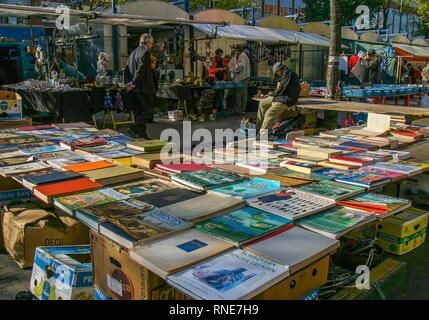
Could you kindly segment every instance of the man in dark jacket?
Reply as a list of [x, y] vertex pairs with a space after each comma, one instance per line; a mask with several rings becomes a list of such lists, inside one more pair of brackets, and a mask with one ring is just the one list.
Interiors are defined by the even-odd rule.
[[291, 118], [297, 117], [299, 113], [294, 107], [298, 100], [301, 91], [300, 80], [297, 74], [279, 62], [274, 64], [273, 69], [274, 74], [281, 79], [277, 89], [273, 92], [272, 96], [262, 100], [259, 104], [256, 127], [258, 131], [271, 129], [273, 125], [276, 121], [282, 121]]
[[130, 55], [128, 59], [125, 75], [126, 81], [126, 88], [128, 92], [132, 92], [133, 96], [133, 110], [135, 114], [135, 124], [130, 128], [129, 132], [132, 136], [142, 138], [147, 138], [146, 127], [147, 122], [153, 121], [153, 111], [154, 97], [156, 94], [156, 86], [154, 81], [151, 60], [151, 50], [153, 46], [153, 37], [146, 33], [141, 35], [140, 40], [140, 44]]

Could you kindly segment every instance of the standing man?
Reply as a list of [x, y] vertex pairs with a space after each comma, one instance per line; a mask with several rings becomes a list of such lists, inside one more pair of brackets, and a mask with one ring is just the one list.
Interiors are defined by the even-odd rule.
[[258, 132], [271, 129], [274, 123], [278, 120], [282, 121], [288, 118], [294, 118], [299, 116], [299, 111], [294, 110], [294, 106], [297, 102], [301, 91], [299, 76], [280, 62], [276, 62], [273, 67], [273, 74], [281, 79], [277, 89], [273, 92], [272, 96], [260, 101], [258, 110], [256, 128]]
[[243, 88], [235, 89], [234, 95], [235, 97], [235, 113], [242, 115], [246, 111], [248, 94], [247, 96], [248, 88], [249, 83], [251, 70], [250, 69], [250, 60], [245, 52], [243, 47], [237, 47], [237, 64], [235, 70], [233, 81], [237, 83], [241, 83], [245, 86]]
[[148, 139], [146, 130], [148, 122], [152, 121], [153, 117], [153, 111], [154, 97], [156, 94], [156, 88], [154, 80], [151, 59], [151, 50], [153, 46], [153, 39], [151, 35], [145, 33], [140, 36], [140, 44], [130, 55], [127, 62], [125, 77], [127, 82], [126, 86], [126, 90], [133, 93], [133, 110], [136, 116], [135, 123], [128, 131], [132, 137]]
[[365, 58], [365, 65], [367, 69], [368, 75], [367, 81], [364, 82], [371, 84], [376, 84], [380, 83], [380, 57], [376, 55], [376, 53], [374, 49], [369, 49]]
[[421, 73], [422, 79], [422, 83], [429, 83], [429, 63], [427, 63], [427, 64], [423, 69]]

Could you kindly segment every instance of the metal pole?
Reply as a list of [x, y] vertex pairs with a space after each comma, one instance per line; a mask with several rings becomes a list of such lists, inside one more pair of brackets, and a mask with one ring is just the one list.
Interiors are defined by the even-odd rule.
[[[116, 72], [119, 70], [118, 48], [117, 33], [117, 28], [114, 24], [112, 27], [112, 49], [113, 61], [113, 71]], [[116, 0], [112, 0], [112, 13], [115, 14], [117, 13], [116, 4]]]

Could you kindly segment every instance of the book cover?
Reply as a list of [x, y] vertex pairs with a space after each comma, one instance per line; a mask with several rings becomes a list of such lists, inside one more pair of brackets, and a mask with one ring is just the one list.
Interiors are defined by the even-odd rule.
[[102, 189], [93, 191], [70, 195], [54, 198], [54, 205], [62, 209], [68, 213], [72, 213], [77, 210], [90, 206], [100, 205], [112, 202], [124, 200], [128, 199], [128, 197], [114, 190], [109, 188]]
[[160, 150], [169, 143], [169, 142], [158, 140], [142, 140], [138, 139], [138, 140], [131, 141], [127, 143], [127, 147], [145, 152], [152, 151], [158, 151]]
[[333, 200], [322, 197], [312, 194], [304, 192], [294, 188], [282, 188], [281, 190], [272, 192], [267, 194], [251, 198], [247, 200], [247, 204], [252, 207], [283, 217], [294, 220], [326, 209], [335, 206], [335, 201]]
[[177, 217], [187, 221], [200, 221], [204, 219], [207, 219], [213, 216], [222, 214], [229, 211], [235, 210], [244, 206], [245, 204], [243, 200], [230, 197], [225, 197], [214, 194], [208, 193], [203, 195], [166, 206], [162, 207], [163, 211]]
[[412, 161], [404, 160], [400, 160], [395, 163], [399, 165], [410, 166], [415, 167], [421, 170], [421, 172], [425, 172], [425, 171], [429, 170], [429, 163], [416, 162]]
[[375, 215], [369, 212], [338, 206], [336, 207], [320, 213], [303, 218], [297, 222], [298, 225], [310, 230], [316, 232], [334, 239], [337, 239], [354, 228], [363, 224], [375, 220]]
[[[27, 187], [28, 186], [33, 186], [40, 185], [57, 182], [75, 179], [77, 178], [81, 178], [83, 176], [82, 174], [69, 171], [64, 171], [66, 172], [56, 172], [45, 174], [37, 174], [27, 175], [23, 176], [23, 185]], [[28, 188], [32, 190], [32, 187]]]
[[383, 160], [385, 161], [390, 160], [393, 158], [395, 160], [404, 160], [410, 157], [410, 152], [404, 151], [391, 150], [379, 149], [381, 150], [373, 151], [369, 151], [366, 153], [370, 156], [377, 156], [384, 157], [388, 158]]
[[135, 244], [133, 245], [141, 244], [163, 237], [175, 232], [189, 228], [192, 226], [191, 224], [164, 212], [157, 208], [153, 208], [152, 210], [142, 212], [131, 215], [126, 215], [118, 216], [113, 219], [108, 218], [109, 222], [116, 226], [135, 239]]
[[286, 227], [278, 233], [268, 235], [246, 245], [243, 249], [254, 254], [276, 262], [280, 264], [288, 266], [291, 273], [296, 271], [331, 253], [340, 246], [340, 242], [296, 226], [291, 225]]
[[238, 249], [231, 251], [206, 261], [200, 263], [189, 268], [167, 277], [167, 283], [179, 289], [195, 299], [204, 300], [228, 300], [249, 299], [277, 283], [289, 275], [288, 267]]
[[87, 178], [80, 178], [76, 179], [43, 185], [34, 187], [33, 191], [34, 195], [46, 203], [50, 203], [52, 197], [81, 192], [82, 192], [94, 189], [98, 189], [103, 186]]
[[12, 158], [0, 159], [0, 166], [6, 166], [17, 165], [26, 163], [34, 161], [32, 160], [34, 159], [30, 156], [26, 155], [23, 156], [15, 157]]
[[361, 143], [353, 141], [346, 141], [341, 144], [341, 146], [351, 147], [354, 148], [365, 149], [370, 151], [374, 151], [379, 149], [379, 147], [375, 145], [366, 143]]
[[115, 167], [116, 165], [106, 161], [96, 161], [92, 162], [87, 162], [64, 166], [63, 169], [66, 170], [77, 172], [83, 172], [100, 169], [106, 168]]
[[63, 151], [65, 150], [61, 147], [57, 145], [47, 145], [49, 146], [33, 147], [22, 146], [19, 150], [22, 154], [29, 155], [34, 155], [42, 153], [53, 152]]
[[146, 195], [159, 193], [165, 191], [171, 190], [177, 188], [173, 184], [163, 180], [159, 179], [149, 179], [133, 183], [129, 183], [111, 188], [115, 191], [129, 197], [136, 197]]
[[134, 180], [140, 179], [144, 177], [144, 173], [142, 170], [123, 165], [117, 165], [109, 167], [94, 170], [86, 171], [84, 173], [87, 177], [104, 185], [110, 185], [119, 183], [123, 183]]
[[330, 177], [326, 177], [322, 175], [320, 175], [320, 173], [325, 171], [326, 170], [332, 170], [330, 169], [322, 169], [310, 174], [307, 174], [299, 172], [292, 170], [287, 170], [276, 172], [276, 175], [279, 175], [297, 179], [300, 179], [310, 181], [320, 181], [332, 179]]
[[218, 237], [238, 245], [260, 237], [281, 227], [291, 222], [291, 220], [265, 212], [255, 208], [245, 207], [220, 216], [214, 217], [204, 221], [195, 224], [196, 228], [211, 235]]
[[134, 215], [142, 213], [153, 209], [153, 206], [147, 203], [134, 199], [126, 199], [128, 200], [110, 202], [98, 205], [88, 206], [82, 209], [78, 210], [78, 212], [82, 212], [88, 215], [95, 217], [100, 221], [112, 221], [120, 217]]
[[352, 175], [348, 177], [336, 178], [335, 181], [353, 185], [360, 186], [367, 188], [372, 188], [390, 182], [390, 178], [387, 176], [382, 175], [372, 172], [358, 172], [360, 173], [355, 173]]
[[35, 136], [29, 135], [15, 135], [17, 136], [11, 137], [0, 138], [0, 145], [18, 145], [29, 144], [38, 143], [44, 141], [40, 138]]
[[154, 241], [149, 244], [136, 247], [130, 250], [130, 257], [141, 265], [144, 266], [159, 276], [165, 279], [167, 275], [174, 273], [201, 261], [212, 257], [228, 250], [233, 249], [233, 245], [192, 228], [167, 238]]
[[234, 172], [217, 169], [212, 169], [214, 170], [209, 170], [189, 172], [174, 174], [171, 177], [172, 181], [179, 183], [198, 190], [205, 190], [236, 183], [240, 182], [247, 179], [247, 178]]
[[146, 202], [160, 208], [175, 204], [184, 201], [198, 197], [200, 194], [188, 190], [177, 188], [173, 188], [175, 189], [171, 189], [150, 194], [145, 194], [136, 198], [141, 201]]
[[399, 172], [400, 173], [407, 174], [408, 176], [416, 174], [421, 172], [421, 169], [417, 167], [413, 166], [402, 165], [397, 163], [389, 162], [379, 162], [369, 166], [370, 168], [381, 169], [389, 171]]
[[75, 155], [65, 157], [55, 158], [47, 160], [46, 161], [47, 163], [53, 167], [61, 170], [68, 166], [85, 163], [99, 161], [101, 161], [101, 158], [97, 158], [93, 157], [74, 154]]
[[328, 161], [341, 164], [352, 165], [362, 166], [374, 163], [374, 159], [370, 157], [363, 155], [357, 154], [337, 156], [330, 156]]
[[41, 162], [31, 162], [27, 163], [16, 165], [1, 167], [0, 168], [0, 174], [4, 177], [9, 177], [13, 175], [18, 175], [27, 173], [32, 172], [44, 170], [45, 170], [51, 167], [50, 166]]
[[360, 169], [356, 172], [368, 172], [388, 177], [393, 182], [394, 182], [407, 178], [407, 175], [399, 172], [390, 171], [382, 169], [380, 169], [372, 167], [364, 167]]
[[107, 142], [105, 139], [97, 137], [87, 137], [89, 138], [84, 138], [76, 139], [69, 141], [61, 141], [60, 144], [63, 148], [69, 149], [78, 147], [93, 146], [105, 145]]
[[300, 190], [335, 200], [341, 200], [365, 192], [365, 188], [356, 186], [349, 185], [329, 180], [323, 180], [325, 181], [316, 182], [306, 185], [299, 187]]
[[87, 154], [97, 154], [105, 152], [115, 152], [124, 150], [127, 147], [119, 143], [117, 143], [113, 141], [109, 141], [107, 144], [96, 146], [80, 147], [75, 150], [78, 152], [83, 152]]
[[392, 197], [380, 194], [374, 193], [367, 193], [345, 200], [339, 201], [338, 204], [342, 206], [353, 208], [365, 211], [368, 211], [385, 216], [404, 210], [411, 206], [412, 202], [410, 200]]
[[79, 155], [71, 151], [68, 151], [64, 150], [66, 151], [49, 152], [45, 153], [41, 153], [33, 156], [34, 159], [39, 160], [47, 161], [50, 160], [64, 158], [75, 157]]
[[309, 174], [321, 169], [322, 169], [319, 165], [311, 163], [298, 162], [292, 161], [285, 161], [280, 163], [280, 166], [283, 167], [287, 168], [287, 169], [296, 171]]
[[280, 182], [261, 178], [254, 178], [247, 181], [232, 185], [211, 189], [209, 192], [237, 198], [241, 199], [245, 199], [253, 197], [274, 191], [279, 190], [280, 188]]

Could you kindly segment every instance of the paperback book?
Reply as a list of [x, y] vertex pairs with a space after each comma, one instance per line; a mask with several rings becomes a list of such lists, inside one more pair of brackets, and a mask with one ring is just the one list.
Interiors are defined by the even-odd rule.
[[382, 175], [372, 172], [350, 172], [352, 176], [336, 178], [335, 181], [352, 185], [363, 187], [368, 189], [380, 186], [387, 183], [391, 181], [388, 176]]
[[45, 170], [51, 167], [49, 165], [42, 162], [30, 162], [28, 163], [27, 163], [16, 165], [1, 167], [0, 168], [0, 175], [4, 177], [9, 177], [15, 175], [19, 175], [32, 172]]
[[246, 199], [267, 193], [281, 189], [280, 188], [280, 182], [261, 178], [253, 178], [253, 179], [236, 184], [212, 189], [208, 192], [211, 193], [242, 199]]
[[334, 181], [328, 180], [316, 182], [306, 185], [299, 187], [300, 190], [314, 194], [319, 195], [328, 199], [331, 199], [336, 201], [345, 199], [365, 192], [365, 188], [346, 184]]
[[162, 208], [168, 206], [172, 205], [191, 199], [198, 197], [200, 194], [195, 192], [184, 189], [178, 188], [173, 188], [166, 190], [162, 191], [153, 193], [147, 193], [136, 198], [139, 200], [148, 203], [156, 207]]
[[375, 193], [367, 193], [362, 195], [338, 202], [339, 205], [356, 209], [372, 212], [382, 217], [386, 217], [395, 214], [404, 210], [411, 206], [412, 202], [410, 200], [392, 197], [381, 194]]
[[254, 197], [247, 200], [247, 204], [252, 207], [280, 216], [292, 220], [298, 219], [308, 215], [316, 213], [334, 206], [336, 201], [309, 193], [293, 188], [282, 188], [281, 190], [272, 192], [264, 195]]
[[381, 169], [389, 171], [397, 172], [408, 175], [409, 176], [415, 175], [421, 173], [422, 169], [418, 167], [406, 165], [402, 165], [397, 163], [391, 162], [379, 162], [369, 166], [370, 168]]
[[253, 240], [273, 231], [290, 223], [291, 220], [254, 208], [248, 207], [243, 207], [243, 208], [227, 213], [221, 216], [214, 217], [204, 221], [195, 224], [196, 228], [211, 235], [215, 236], [239, 246], [244, 243]]
[[[138, 245], [141, 245], [157, 239], [169, 236], [175, 233], [191, 227], [191, 224], [164, 212], [157, 208], [151, 210], [131, 215], [118, 216], [111, 220], [109, 219], [110, 224], [100, 224], [100, 233], [118, 243], [126, 248], [132, 248]], [[122, 232], [116, 232], [115, 228], [110, 227], [113, 226], [119, 228]]]
[[132, 183], [129, 183], [113, 187], [111, 188], [125, 196], [135, 198], [141, 196], [159, 193], [173, 189], [177, 187], [173, 184], [164, 180], [158, 179], [147, 179], [149, 180], [144, 180]]
[[338, 239], [348, 232], [356, 228], [375, 220], [376, 219], [376, 215], [370, 212], [350, 208], [338, 206], [328, 210], [302, 219], [297, 222], [298, 225], [304, 228], [328, 237], [334, 239]]
[[204, 300], [237, 300], [239, 299], [248, 300], [272, 286], [288, 276], [289, 272], [288, 267], [239, 249], [234, 250], [198, 264], [167, 277], [167, 283], [177, 288], [191, 297], [195, 299]]
[[243, 181], [247, 179], [246, 177], [233, 172], [217, 169], [209, 170], [191, 172], [187, 172], [175, 174], [171, 176], [172, 181], [189, 187], [196, 190], [203, 191], [217, 187], [229, 185]]

